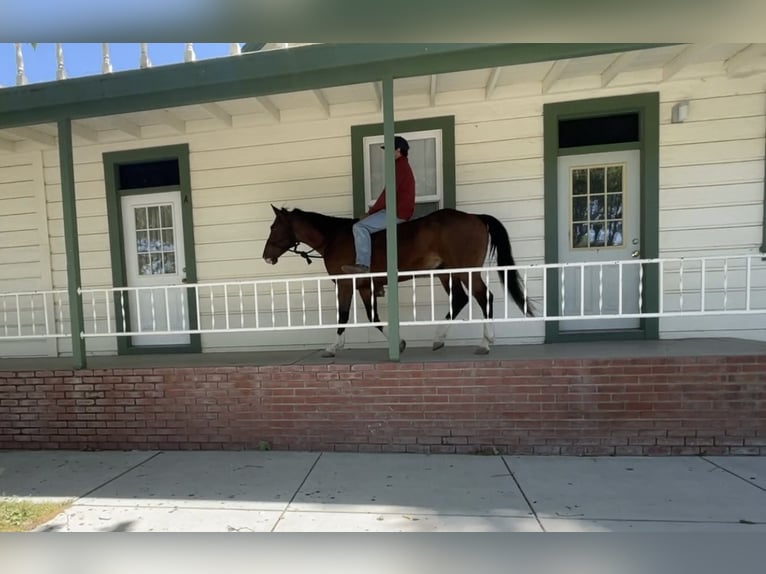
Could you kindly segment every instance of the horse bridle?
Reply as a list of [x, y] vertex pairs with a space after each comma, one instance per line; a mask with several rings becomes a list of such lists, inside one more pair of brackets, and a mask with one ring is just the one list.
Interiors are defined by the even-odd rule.
[[312, 255], [313, 252], [316, 252], [316, 250], [312, 248], [311, 250], [307, 251], [298, 249], [299, 241], [296, 241], [293, 246], [286, 250], [296, 254], [304, 258], [309, 266], [312, 262], [312, 259], [320, 259], [323, 257], [320, 255]]

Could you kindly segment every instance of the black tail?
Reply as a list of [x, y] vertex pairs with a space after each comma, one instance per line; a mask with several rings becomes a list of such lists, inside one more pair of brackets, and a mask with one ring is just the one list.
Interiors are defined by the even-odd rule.
[[[490, 256], [497, 251], [497, 260], [498, 266], [514, 266], [515, 264], [512, 254], [510, 239], [506, 230], [502, 223], [494, 217], [490, 215], [483, 214], [477, 216], [487, 225], [490, 237]], [[515, 269], [508, 272], [509, 280], [506, 286], [508, 292], [516, 303], [523, 314], [525, 305], [524, 286], [520, 275]], [[534, 318], [533, 307], [527, 299], [526, 306], [527, 310], [526, 315]], [[505, 282], [505, 272], [501, 271], [498, 272], [501, 282]]]

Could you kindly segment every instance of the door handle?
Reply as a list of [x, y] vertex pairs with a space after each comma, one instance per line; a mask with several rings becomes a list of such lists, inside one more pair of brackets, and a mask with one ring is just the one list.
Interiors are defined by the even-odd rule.
[[639, 258], [640, 256], [640, 252], [639, 250], [635, 250], [631, 253], [631, 257], [634, 258]]

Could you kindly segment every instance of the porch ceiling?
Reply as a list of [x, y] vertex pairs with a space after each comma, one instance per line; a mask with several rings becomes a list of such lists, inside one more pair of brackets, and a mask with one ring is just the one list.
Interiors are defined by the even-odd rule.
[[[644, 84], [648, 81], [674, 81], [701, 74], [739, 76], [766, 70], [766, 44], [684, 44], [617, 53], [543, 62], [476, 69], [397, 79], [393, 85], [397, 110], [430, 108], [449, 102], [478, 102], [506, 98], [561, 94], [575, 89], [586, 81], [589, 85], [606, 87]], [[275, 124], [381, 112], [381, 87], [376, 81], [358, 84], [281, 93], [76, 120], [72, 122], [75, 145], [136, 140], [146, 135], [177, 134], [210, 130], [225, 126]], [[32, 126], [0, 129], [0, 154], [35, 148], [56, 146], [56, 124], [48, 123]]]

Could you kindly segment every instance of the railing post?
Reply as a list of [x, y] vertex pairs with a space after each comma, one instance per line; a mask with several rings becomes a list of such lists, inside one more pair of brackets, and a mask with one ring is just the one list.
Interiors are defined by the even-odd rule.
[[192, 62], [196, 61], [196, 55], [193, 47], [193, 43], [186, 43], [185, 45], [184, 58], [184, 62], [189, 63], [187, 62]]
[[102, 57], [102, 61], [101, 70], [103, 74], [109, 74], [113, 71], [111, 62], [110, 58], [109, 43], [101, 43]]
[[67, 78], [67, 77], [64, 65], [64, 60], [62, 44], [60, 43], [55, 43], [56, 51], [57, 67], [56, 76], [57, 80], [63, 80]]
[[148, 43], [140, 43], [140, 50], [139, 65], [142, 69], [146, 68], [150, 68], [152, 65], [149, 57], [148, 50]]
[[393, 76], [388, 76], [382, 80], [383, 90], [383, 106], [385, 161], [386, 238], [387, 260], [388, 304], [388, 332], [389, 358], [393, 361], [399, 361], [400, 357], [398, 271], [398, 257], [396, 211], [396, 197], [394, 147], [395, 128], [394, 121], [394, 105]]
[[16, 86], [26, 85], [28, 82], [25, 72], [24, 68], [23, 55], [22, 48], [20, 43], [16, 43], [15, 46], [16, 75]]
[[66, 118], [58, 121], [58, 138], [65, 242], [67, 257], [67, 275], [73, 359], [75, 368], [81, 369], [86, 367], [86, 356], [85, 341], [82, 335], [84, 330], [84, 324], [82, 298], [80, 290], [81, 283], [79, 242], [78, 238], [73, 152], [71, 119]]

